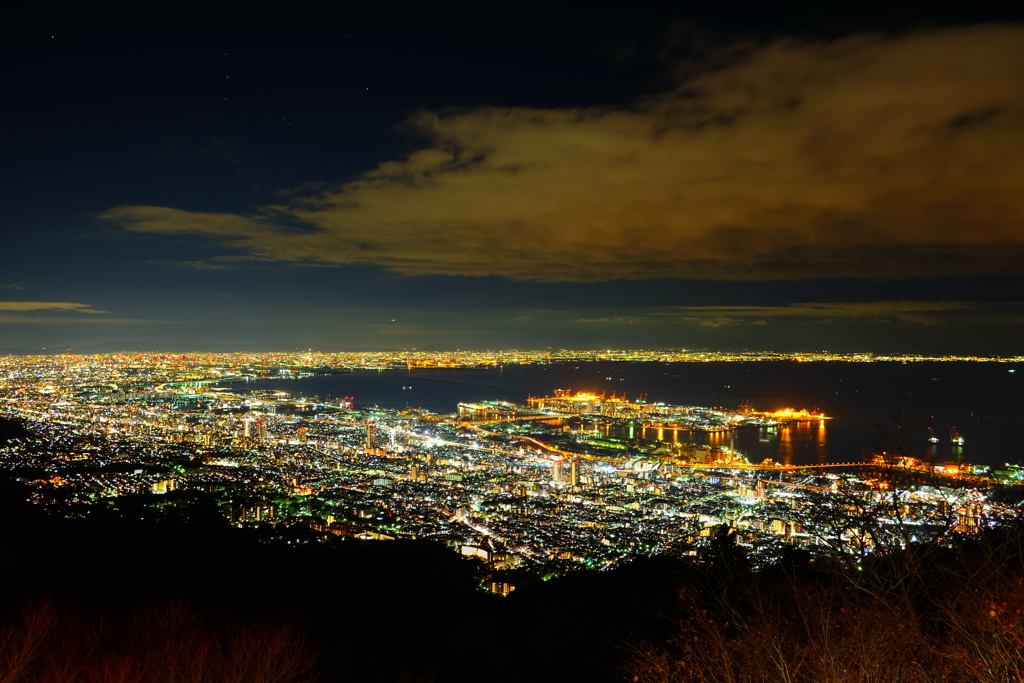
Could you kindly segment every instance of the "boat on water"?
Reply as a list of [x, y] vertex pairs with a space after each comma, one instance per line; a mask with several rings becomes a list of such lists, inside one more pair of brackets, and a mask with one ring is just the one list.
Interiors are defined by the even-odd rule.
[[949, 428], [950, 432], [950, 436], [951, 442], [955, 445], [961, 446], [964, 445], [964, 439], [954, 427], [950, 426]]
[[931, 443], [937, 443], [939, 442], [939, 438], [934, 434], [933, 430], [930, 426], [928, 429], [929, 435], [928, 441]]

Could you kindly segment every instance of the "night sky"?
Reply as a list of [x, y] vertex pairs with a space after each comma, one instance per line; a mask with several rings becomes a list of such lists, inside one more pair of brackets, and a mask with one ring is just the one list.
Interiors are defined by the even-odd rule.
[[800, 5], [773, 3], [678, 5], [672, 11], [623, 2], [612, 13], [591, 5], [493, 4], [365, 10], [345, 5], [167, 5], [116, 12], [78, 4], [3, 14], [2, 193], [0, 217], [0, 353], [59, 347], [88, 350], [281, 350], [674, 347], [737, 350], [1024, 354], [1024, 12], [978, 3]]

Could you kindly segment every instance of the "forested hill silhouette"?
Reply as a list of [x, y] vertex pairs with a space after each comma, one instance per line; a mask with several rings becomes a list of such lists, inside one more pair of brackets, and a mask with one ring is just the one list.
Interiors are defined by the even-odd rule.
[[0, 484], [0, 513], [3, 517], [0, 608], [5, 624], [18, 624], [26, 605], [45, 603], [88, 632], [90, 615], [113, 614], [104, 621], [117, 630], [118, 619], [138, 620], [143, 615], [184, 604], [198, 625], [210, 622], [290, 624], [291, 636], [310, 646], [322, 680], [408, 681], [531, 680], [618, 680], [615, 666], [623, 652], [615, 647], [627, 634], [657, 638], [666, 625], [656, 612], [676, 594], [686, 565], [666, 558], [643, 561], [613, 573], [587, 572], [524, 587], [505, 599], [480, 590], [474, 574], [480, 567], [436, 542], [340, 540], [328, 543], [291, 544], [261, 540], [248, 531], [231, 527], [214, 510], [185, 519], [133, 519], [129, 513], [94, 506], [82, 517], [71, 519], [58, 517], [27, 501], [28, 489], [7, 479]]

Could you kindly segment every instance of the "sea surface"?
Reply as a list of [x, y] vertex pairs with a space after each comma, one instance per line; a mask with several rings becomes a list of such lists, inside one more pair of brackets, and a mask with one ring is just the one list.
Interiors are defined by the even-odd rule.
[[[522, 404], [530, 396], [550, 395], [554, 389], [604, 392], [671, 404], [735, 408], [746, 400], [754, 410], [817, 409], [833, 418], [768, 430], [751, 427], [718, 434], [645, 430], [643, 438], [730, 446], [755, 463], [767, 458], [788, 464], [857, 462], [877, 447], [878, 425], [892, 425], [891, 417], [902, 412], [915, 421], [931, 426], [940, 443], [929, 445], [924, 428], [916, 434], [917, 455], [940, 462], [957, 461], [994, 466], [1024, 461], [1024, 369], [1003, 363], [901, 362], [869, 363], [776, 361], [772, 362], [674, 363], [583, 363], [511, 366], [483, 369], [362, 370], [293, 380], [270, 380], [245, 383], [241, 389], [280, 389], [298, 396], [329, 398], [352, 397], [356, 406], [419, 407], [438, 413], [455, 413], [458, 403], [497, 399]], [[954, 426], [966, 441], [962, 448], [951, 444], [949, 427]]]

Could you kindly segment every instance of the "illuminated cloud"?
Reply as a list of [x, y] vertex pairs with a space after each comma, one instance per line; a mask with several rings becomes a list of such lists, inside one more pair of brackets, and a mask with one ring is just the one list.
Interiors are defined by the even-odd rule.
[[573, 318], [574, 323], [595, 326], [603, 326], [635, 322], [646, 327], [659, 326], [697, 325], [707, 328], [743, 326], [762, 326], [770, 324], [831, 324], [899, 323], [909, 325], [932, 325], [1024, 324], [1024, 303], [947, 301], [885, 301], [825, 303], [800, 303], [766, 306], [740, 305], [633, 307], [630, 316], [591, 318], [583, 317]]
[[133, 231], [200, 237], [231, 248], [249, 259], [320, 264], [377, 264], [404, 274], [496, 275], [539, 281], [591, 281], [672, 277], [739, 280], [826, 277], [886, 278], [990, 272], [1021, 273], [1024, 253], [1024, 27], [985, 25], [918, 32], [898, 36], [856, 35], [823, 44], [782, 40], [741, 51], [730, 61], [716, 54], [704, 65], [689, 65], [675, 89], [623, 108], [557, 110], [484, 108], [458, 112], [420, 112], [408, 124], [427, 141], [424, 148], [342, 185], [312, 184], [292, 193], [295, 198], [245, 215], [196, 213], [166, 207], [122, 206], [101, 214]]
[[615, 316], [613, 317], [591, 318], [580, 318], [575, 320], [576, 323], [597, 323], [620, 324], [626, 324], [631, 325], [635, 323], [633, 317], [625, 316]]
[[14, 301], [0, 301], [0, 311], [24, 311], [51, 310], [72, 311], [82, 313], [102, 314], [106, 312], [93, 309], [90, 305], [86, 304], [65, 302]]
[[[0, 301], [0, 324], [148, 324], [173, 322], [163, 320], [104, 317], [106, 311], [94, 309], [88, 304], [65, 302], [11, 301]], [[33, 312], [46, 312], [42, 315], [38, 315]], [[92, 314], [84, 316], [79, 316], [74, 314]]]
[[729, 317], [722, 315], [716, 315], [712, 317], [700, 318], [683, 318], [690, 322], [697, 322], [700, 326], [715, 328], [720, 327], [744, 325], [764, 325], [768, 322], [763, 319], [756, 319], [752, 320], [743, 318], [733, 317]]
[[176, 321], [150, 319], [126, 318], [79, 318], [44, 316], [35, 317], [31, 316], [16, 316], [0, 314], [0, 324], [58, 324], [62, 325], [73, 324], [127, 325], [144, 324], [171, 324]]
[[706, 327], [717, 327], [739, 325], [766, 325], [770, 319], [808, 320], [829, 324], [834, 322], [854, 320], [869, 322], [897, 322], [925, 325], [986, 322], [1009, 323], [1024, 322], [1020, 305], [977, 303], [970, 302], [879, 301], [844, 303], [798, 303], [781, 306], [709, 306], [675, 307], [649, 314], [667, 319], [679, 319]]

